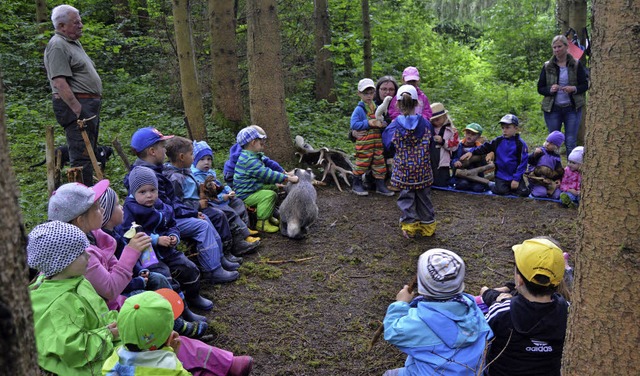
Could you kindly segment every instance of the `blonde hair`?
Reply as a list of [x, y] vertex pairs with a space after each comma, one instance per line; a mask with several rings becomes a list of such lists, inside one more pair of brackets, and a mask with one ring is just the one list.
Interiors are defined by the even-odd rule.
[[552, 45], [556, 42], [559, 41], [565, 45], [566, 46], [568, 46], [569, 43], [567, 38], [563, 35], [556, 35], [552, 40], [551, 46]]

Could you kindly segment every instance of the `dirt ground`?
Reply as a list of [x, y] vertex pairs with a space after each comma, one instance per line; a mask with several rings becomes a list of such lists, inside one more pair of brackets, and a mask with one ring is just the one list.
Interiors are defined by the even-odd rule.
[[211, 323], [206, 340], [212, 344], [242, 354], [252, 355], [255, 360], [254, 375], [381, 375], [385, 370], [402, 366], [406, 356], [381, 338], [369, 352], [369, 344], [385, 313], [387, 306], [393, 301], [398, 290], [412, 278], [419, 254], [431, 248], [446, 248], [456, 252], [467, 262], [466, 291], [475, 295], [483, 285], [497, 286], [513, 277], [512, 245], [531, 237], [544, 235], [556, 238], [568, 252], [572, 252], [576, 242], [576, 210], [566, 209], [554, 202], [432, 191], [437, 223], [436, 233], [430, 238], [405, 239], [398, 227], [399, 211], [394, 198], [375, 195], [359, 197], [331, 186], [318, 188], [319, 220], [313, 225], [307, 238], [300, 241], [290, 240], [278, 234], [264, 236], [259, 252], [245, 258], [240, 279], [232, 284], [221, 286], [204, 286], [203, 294], [215, 300], [216, 306], [209, 316]]

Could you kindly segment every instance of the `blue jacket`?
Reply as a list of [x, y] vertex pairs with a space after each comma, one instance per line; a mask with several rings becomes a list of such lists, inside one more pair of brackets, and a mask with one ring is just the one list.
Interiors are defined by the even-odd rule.
[[[183, 203], [181, 198], [176, 195], [173, 185], [163, 174], [163, 165], [154, 165], [138, 158], [132, 165], [132, 169], [137, 166], [145, 166], [151, 168], [155, 173], [158, 180], [158, 197], [166, 204], [172, 207], [174, 211], [175, 218], [181, 218], [198, 217], [198, 211]], [[128, 182], [129, 173], [127, 173], [123, 182], [125, 187], [129, 190], [129, 180]]]
[[133, 196], [129, 195], [125, 200], [123, 208], [124, 214], [124, 219], [121, 228], [128, 229], [134, 221], [143, 228], [144, 232], [151, 237], [154, 250], [162, 257], [168, 253], [168, 247], [159, 246], [157, 243], [160, 236], [176, 236], [180, 240], [180, 233], [176, 225], [172, 207], [157, 199], [153, 208], [138, 204]]
[[[243, 149], [240, 145], [236, 143], [230, 148], [230, 152], [229, 159], [224, 163], [223, 170], [223, 174], [225, 181], [233, 181], [233, 177], [235, 169], [236, 164], [241, 153]], [[284, 168], [280, 166], [277, 162], [263, 155], [262, 160], [265, 166], [275, 171], [280, 172], [285, 172]]]
[[467, 294], [461, 294], [456, 298], [443, 302], [430, 301], [421, 296], [409, 303], [397, 301], [391, 304], [384, 319], [384, 338], [408, 355], [404, 368], [400, 369], [399, 376], [420, 375], [477, 375], [484, 363], [484, 350], [493, 334], [485, 319], [483, 314], [477, 306], [473, 297]]
[[521, 139], [518, 133], [514, 137], [508, 138], [500, 136], [489, 142], [486, 142], [482, 145], [472, 149], [472, 155], [483, 155], [491, 152], [495, 152], [495, 159], [496, 177], [508, 181], [520, 181], [526, 170], [528, 158], [528, 148], [525, 142]]
[[172, 184], [177, 197], [184, 201], [189, 200], [199, 200], [199, 190], [198, 188], [199, 184], [195, 177], [192, 173], [190, 168], [178, 168], [168, 162], [163, 168], [163, 174]]
[[350, 126], [352, 130], [370, 130], [368, 120], [370, 119], [367, 115], [364, 101], [360, 101], [352, 113], [350, 120]]
[[216, 184], [222, 187], [222, 191], [218, 194], [217, 199], [214, 203], [217, 205], [223, 205], [228, 203], [228, 199], [225, 201], [223, 196], [233, 191], [228, 185], [225, 185], [217, 179], [217, 176], [213, 168], [206, 172], [192, 166], [191, 168], [191, 172], [194, 177], [199, 184], [203, 184], [208, 176], [212, 176]]

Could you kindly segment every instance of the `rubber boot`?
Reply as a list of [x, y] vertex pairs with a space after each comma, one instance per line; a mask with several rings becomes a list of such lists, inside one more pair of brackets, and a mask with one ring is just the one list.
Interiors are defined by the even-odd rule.
[[268, 233], [276, 233], [279, 231], [279, 227], [275, 226], [270, 223], [268, 219], [264, 219], [262, 220], [258, 220], [257, 223], [256, 227], [258, 231], [260, 231]]
[[359, 196], [367, 196], [368, 192], [364, 189], [362, 181], [362, 176], [353, 175], [353, 183], [352, 192]]
[[375, 180], [376, 186], [376, 193], [381, 194], [379, 195], [387, 196], [389, 197], [394, 195], [394, 193], [388, 190], [386, 186], [385, 185], [384, 179], [377, 179]]

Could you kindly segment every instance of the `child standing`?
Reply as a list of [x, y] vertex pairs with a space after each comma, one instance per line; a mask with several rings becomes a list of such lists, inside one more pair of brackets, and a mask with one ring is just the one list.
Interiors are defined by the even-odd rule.
[[561, 146], [564, 142], [564, 135], [559, 131], [553, 131], [547, 137], [542, 147], [537, 148], [528, 156], [528, 163], [530, 167], [528, 174], [531, 191], [531, 195], [535, 197], [548, 197], [554, 199], [558, 199], [560, 195], [560, 190], [557, 183], [562, 179], [563, 169], [559, 152]]
[[448, 115], [448, 112], [442, 103], [435, 103], [431, 105], [432, 115], [430, 121], [433, 127], [434, 134], [433, 141], [430, 146], [430, 150], [431, 164], [434, 176], [433, 186], [442, 187], [447, 187], [451, 178], [450, 173], [451, 155], [458, 149], [459, 141], [458, 132]]
[[397, 117], [385, 131], [384, 135], [385, 143], [395, 147], [394, 165], [391, 180], [391, 185], [400, 189], [397, 205], [403, 213], [399, 221], [404, 237], [413, 237], [418, 234], [425, 236], [431, 236], [435, 231], [436, 225], [434, 211], [430, 196], [430, 189], [433, 179], [430, 161], [430, 144], [432, 140], [432, 128], [428, 121], [415, 113], [418, 102], [418, 95], [415, 87], [408, 85], [402, 85], [397, 93], [398, 105], [404, 114]]
[[[83, 276], [87, 267], [89, 256], [85, 251], [89, 244], [88, 239], [79, 227], [60, 221], [50, 221], [35, 227], [28, 236], [27, 251], [27, 261], [29, 266], [41, 272], [45, 277], [41, 282], [31, 285], [30, 289], [39, 366], [49, 372], [61, 375], [98, 375], [105, 360], [121, 342], [116, 320], [118, 312], [109, 310], [101, 296], [97, 294], [92, 285]], [[212, 375], [246, 375], [246, 373], [235, 373], [234, 363], [239, 365], [248, 363], [247, 357], [234, 357], [232, 353], [183, 336], [181, 349], [178, 353], [178, 358], [187, 370]]]
[[[415, 112], [423, 117], [428, 121], [432, 118], [432, 112], [430, 103], [425, 93], [419, 88], [420, 76], [418, 69], [410, 65], [409, 67], [405, 68], [402, 75], [403, 84], [414, 86], [418, 95], [418, 103]], [[399, 99], [393, 98], [389, 106], [389, 114], [392, 120], [399, 116], [402, 112], [397, 103]]]
[[267, 185], [287, 182], [298, 183], [298, 177], [273, 170], [265, 165], [263, 152], [266, 142], [266, 135], [261, 134], [252, 126], [241, 129], [237, 136], [237, 143], [243, 148], [235, 166], [234, 180], [234, 188], [238, 197], [248, 206], [256, 208], [257, 222], [257, 230], [269, 233], [275, 233], [279, 231], [279, 221], [272, 216], [276, 204], [277, 194], [273, 189], [268, 189]]
[[213, 224], [220, 236], [225, 260], [221, 260], [225, 269], [235, 270], [227, 261], [238, 263], [243, 261], [235, 256], [248, 253], [254, 250], [259, 245], [244, 240], [250, 235], [245, 223], [240, 220], [232, 209], [227, 213], [220, 207], [207, 205], [201, 208], [200, 201], [200, 183], [193, 174], [191, 169], [194, 159], [193, 142], [183, 137], [178, 136], [167, 141], [166, 148], [168, 157], [170, 162], [164, 165], [163, 173], [173, 184], [176, 195], [185, 204], [207, 216]]
[[559, 376], [565, 335], [567, 326], [568, 304], [562, 296], [555, 292], [562, 281], [565, 269], [565, 261], [562, 250], [550, 240], [542, 238], [534, 238], [513, 246], [515, 262], [515, 285], [518, 293], [512, 298], [491, 306], [487, 316], [487, 321], [496, 336], [487, 354], [488, 368], [486, 374], [491, 376], [532, 374], [533, 369], [537, 375]]
[[403, 368], [387, 371], [383, 376], [414, 375], [480, 375], [484, 365], [484, 350], [493, 334], [472, 296], [463, 292], [464, 288], [465, 266], [464, 262], [456, 253], [443, 249], [431, 249], [420, 256], [418, 262], [417, 280], [419, 296], [415, 297], [406, 284], [397, 294], [396, 301], [389, 306], [384, 321], [384, 336], [386, 340], [396, 346], [408, 355]]
[[571, 151], [568, 158], [568, 164], [565, 168], [560, 188], [562, 192], [560, 195], [560, 199], [565, 206], [572, 208], [574, 208], [578, 206], [580, 200], [581, 180], [581, 176], [583, 159], [584, 147], [578, 146]]
[[[253, 252], [260, 243], [260, 238], [252, 236], [258, 234], [257, 231], [249, 229], [249, 216], [244, 203], [228, 185], [225, 185], [217, 179], [216, 172], [212, 169], [213, 161], [213, 151], [206, 141], [193, 141], [193, 162], [191, 166], [191, 172], [196, 180], [200, 185], [205, 184], [206, 180], [211, 180], [215, 186], [218, 194], [217, 197], [207, 200], [205, 207], [212, 206], [224, 212], [228, 219], [233, 232], [239, 235], [233, 242], [241, 245], [233, 248], [232, 253], [238, 256], [248, 253]], [[202, 201], [200, 201], [200, 206], [202, 209]]]
[[381, 136], [384, 125], [380, 121], [376, 119], [375, 112], [376, 106], [373, 100], [375, 92], [375, 85], [372, 79], [366, 78], [359, 81], [358, 86], [358, 95], [361, 99], [351, 115], [350, 124], [351, 130], [367, 131], [365, 135], [356, 139], [355, 146], [355, 164], [353, 172], [353, 186], [352, 190], [356, 195], [363, 196], [367, 196], [368, 192], [364, 189], [362, 178], [367, 171], [371, 169], [375, 180], [376, 192], [385, 196], [393, 196], [394, 193], [388, 190], [384, 184], [384, 180], [387, 172], [385, 159], [383, 153], [384, 150]]
[[491, 152], [495, 153], [495, 184], [490, 184], [493, 194], [504, 195], [514, 193], [522, 197], [527, 197], [529, 194], [529, 190], [523, 178], [526, 168], [528, 159], [528, 148], [525, 142], [520, 137], [518, 128], [519, 124], [518, 118], [512, 114], [507, 114], [501, 118], [500, 123], [503, 135], [498, 137], [493, 140], [473, 149], [461, 156], [459, 160], [463, 162], [475, 155], [484, 155]]
[[488, 180], [484, 178], [484, 169], [493, 168], [493, 164], [489, 165], [484, 157], [479, 155], [473, 157], [463, 162], [459, 160], [462, 155], [481, 145], [480, 138], [484, 129], [477, 123], [470, 123], [465, 127], [464, 132], [465, 137], [462, 140], [452, 159], [452, 166], [454, 171], [456, 189], [461, 190], [479, 192], [485, 192], [488, 188]]

